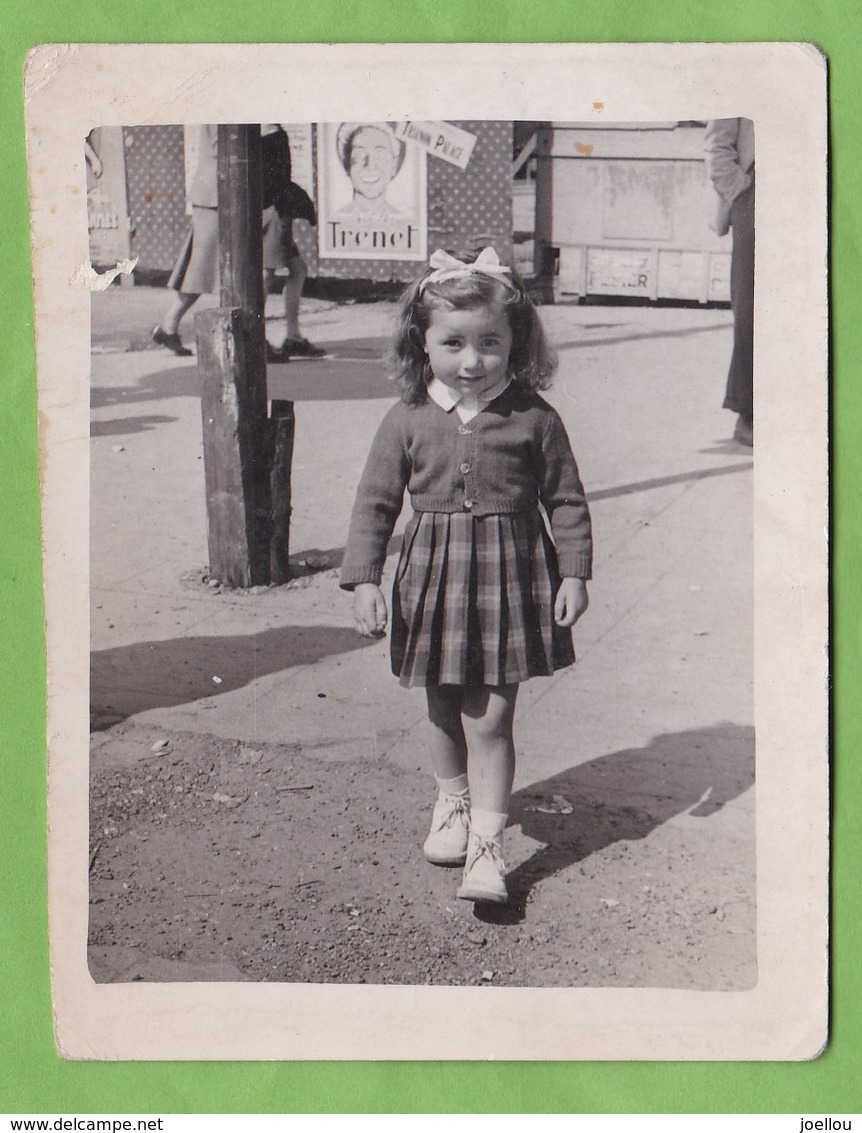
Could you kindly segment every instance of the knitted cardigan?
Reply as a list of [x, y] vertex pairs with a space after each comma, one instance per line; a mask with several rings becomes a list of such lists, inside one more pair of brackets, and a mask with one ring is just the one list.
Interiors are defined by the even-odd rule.
[[542, 505], [549, 517], [562, 577], [591, 578], [592, 554], [591, 522], [584, 491], [563, 423], [554, 409], [538, 395], [512, 382], [495, 400], [466, 424], [452, 411], [446, 411], [429, 399], [415, 407], [399, 402], [388, 411], [376, 434], [358, 489], [351, 519], [341, 576], [341, 588], [351, 589], [364, 581], [379, 584], [388, 542], [402, 508], [405, 486], [409, 491], [413, 511], [451, 513], [466, 511], [476, 516], [517, 513]]

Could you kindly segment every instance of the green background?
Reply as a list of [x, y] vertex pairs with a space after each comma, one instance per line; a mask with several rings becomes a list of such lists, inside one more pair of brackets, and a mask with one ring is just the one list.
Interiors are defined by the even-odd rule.
[[[0, 1113], [361, 1112], [859, 1113], [860, 1107], [860, 908], [859, 869], [860, 729], [858, 701], [860, 597], [853, 567], [862, 557], [855, 507], [859, 479], [860, 355], [859, 314], [859, 188], [862, 165], [859, 0], [711, 2], [704, 0], [336, 0], [262, 0], [240, 5], [237, 0], [139, 0], [128, 2], [0, 0], [0, 275], [3, 299], [0, 343], [3, 421], [0, 431], [0, 720]], [[804, 1064], [564, 1063], [525, 1064], [369, 1063], [66, 1063], [56, 1056], [52, 1035], [46, 919], [44, 660], [33, 329], [22, 81], [26, 52], [43, 42], [174, 42], [457, 41], [808, 41], [825, 51], [830, 65], [832, 318], [833, 586], [833, 771], [834, 775], [832, 1013], [830, 1048], [819, 1060]]]

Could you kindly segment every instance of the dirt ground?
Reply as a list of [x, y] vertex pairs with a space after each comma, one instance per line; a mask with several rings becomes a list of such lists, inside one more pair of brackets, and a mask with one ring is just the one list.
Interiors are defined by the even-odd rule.
[[[754, 732], [748, 702], [750, 584], [722, 581], [750, 557], [748, 468], [735, 447], [686, 439], [718, 436], [706, 391], [690, 392], [707, 356], [723, 384], [729, 323], [725, 312], [548, 309], [556, 340], [581, 378], [560, 384], [560, 405], [584, 415], [577, 431], [585, 443], [614, 423], [616, 443], [595, 442], [592, 453], [604, 581], [594, 591], [592, 652], [576, 702], [589, 710], [577, 736], [564, 683], [547, 692], [544, 728], [523, 697], [522, 757], [505, 840], [512, 904], [500, 911], [456, 899], [460, 871], [432, 867], [420, 854], [434, 797], [418, 713], [399, 715], [398, 743], [374, 745], [368, 703], [332, 692], [339, 679], [357, 686], [376, 661], [333, 613], [337, 581], [318, 572], [344, 537], [344, 469], [361, 467], [357, 423], [377, 415], [385, 305], [309, 305], [308, 334], [334, 351], [327, 365], [293, 365], [273, 374], [274, 393], [300, 402], [306, 437], [325, 422], [346, 439], [337, 457], [315, 463], [309, 448], [296, 459], [295, 538], [307, 573], [243, 611], [249, 598], [210, 591], [203, 576], [186, 577], [203, 539], [199, 487], [177, 501], [166, 525], [162, 502], [199, 475], [185, 439], [201, 435], [193, 373], [134, 347], [165, 299], [156, 289], [133, 288], [110, 296], [94, 344], [119, 352], [94, 359], [94, 498], [93, 729], [91, 748], [90, 968], [96, 981], [246, 981], [743, 990], [755, 984]], [[272, 679], [305, 647], [310, 670], [329, 675], [317, 685], [290, 669], [290, 681], [321, 708], [314, 724], [333, 744], [317, 743]], [[684, 425], [670, 430], [655, 405], [678, 405]], [[733, 507], [743, 523], [702, 526], [702, 515], [722, 516]], [[256, 716], [257, 685], [269, 692]]]
[[[420, 855], [432, 801], [429, 780], [381, 760], [323, 763], [296, 744], [254, 746], [198, 734], [170, 734], [127, 721], [94, 734], [91, 776], [90, 970], [97, 982], [217, 980], [511, 986], [664, 987], [740, 991], [756, 981], [750, 868], [744, 852], [722, 861], [709, 854], [709, 831], [695, 810], [666, 822], [635, 806], [608, 806], [598, 790], [591, 799], [563, 779], [516, 792], [506, 841], [512, 899], [509, 908], [485, 907], [456, 899], [459, 871], [432, 867]], [[693, 861], [710, 862], [706, 875], [692, 882]], [[733, 819], [711, 811], [712, 822]]]

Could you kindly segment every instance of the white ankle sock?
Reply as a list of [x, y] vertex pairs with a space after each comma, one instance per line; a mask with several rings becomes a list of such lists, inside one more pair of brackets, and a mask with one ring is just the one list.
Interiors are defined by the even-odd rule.
[[466, 774], [462, 774], [455, 777], [447, 779], [436, 777], [437, 784], [440, 791], [446, 794], [454, 796], [466, 796], [468, 793], [468, 784]]
[[507, 814], [473, 808], [471, 814], [471, 821], [470, 825], [471, 833], [477, 835], [484, 840], [494, 841], [500, 843], [508, 818]]

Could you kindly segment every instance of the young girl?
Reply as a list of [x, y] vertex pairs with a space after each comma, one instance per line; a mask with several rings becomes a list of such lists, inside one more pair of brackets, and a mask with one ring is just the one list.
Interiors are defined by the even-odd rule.
[[[503, 903], [508, 899], [501, 845], [515, 772], [513, 717], [519, 682], [574, 663], [570, 628], [586, 609], [592, 554], [590, 516], [578, 472], [561, 418], [535, 391], [548, 387], [556, 362], [546, 345], [538, 314], [518, 276], [488, 247], [474, 259], [435, 251], [424, 274], [403, 296], [394, 347], [401, 401], [389, 411], [378, 430], [356, 495], [340, 584], [353, 592], [357, 631], [366, 636], [382, 636], [389, 616], [379, 584], [388, 543], [408, 488], [414, 513], [406, 528], [393, 589], [391, 639], [392, 668], [403, 686], [425, 686], [438, 794], [423, 854], [435, 865], [465, 865], [459, 898]], [[547, 535], [539, 505], [549, 518], [556, 547]]]

